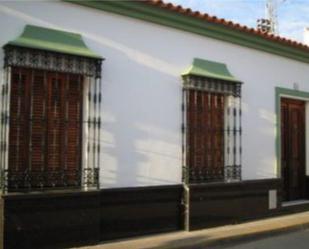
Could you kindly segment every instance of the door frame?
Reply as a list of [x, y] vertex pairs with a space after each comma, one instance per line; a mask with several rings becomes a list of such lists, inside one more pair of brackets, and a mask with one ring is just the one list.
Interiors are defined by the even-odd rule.
[[309, 172], [308, 166], [309, 154], [309, 140], [308, 142], [309, 136], [308, 128], [309, 123], [308, 119], [309, 115], [309, 92], [302, 91], [289, 89], [280, 87], [275, 87], [275, 100], [276, 122], [276, 137], [275, 141], [276, 153], [276, 168], [275, 172], [278, 178], [282, 178], [281, 161], [281, 98], [288, 98], [292, 99], [305, 101], [305, 138], [306, 142], [305, 146], [305, 176], [307, 176]]

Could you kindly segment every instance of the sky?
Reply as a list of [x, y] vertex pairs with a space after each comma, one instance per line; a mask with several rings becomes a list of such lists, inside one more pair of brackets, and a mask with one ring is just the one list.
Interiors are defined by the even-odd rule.
[[[256, 20], [265, 17], [265, 6], [266, 0], [167, 0], [164, 2], [171, 2], [178, 5], [179, 4], [186, 8], [190, 8], [195, 11], [198, 10], [198, 11], [236, 22], [251, 27], [256, 28]], [[277, 10], [279, 35], [285, 37], [302, 42], [303, 38], [304, 28], [309, 26], [309, 0], [273, 0], [277, 2], [278, 6]]]

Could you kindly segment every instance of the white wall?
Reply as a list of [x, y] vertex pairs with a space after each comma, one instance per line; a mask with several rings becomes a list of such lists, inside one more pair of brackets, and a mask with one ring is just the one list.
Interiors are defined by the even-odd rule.
[[[301, 91], [309, 91], [309, 65], [281, 57], [227, 43], [174, 29], [62, 2], [0, 2], [0, 46], [20, 35], [25, 24], [32, 24], [81, 33], [89, 47], [106, 58], [103, 67], [103, 119], [101, 177], [102, 187], [119, 187], [181, 183], [181, 72], [190, 65], [194, 57], [226, 63], [232, 74], [243, 82], [243, 179], [256, 179], [276, 177], [275, 132], [275, 85], [292, 89], [294, 81], [298, 83]], [[2, 50], [0, 56], [0, 63], [4, 62]]]

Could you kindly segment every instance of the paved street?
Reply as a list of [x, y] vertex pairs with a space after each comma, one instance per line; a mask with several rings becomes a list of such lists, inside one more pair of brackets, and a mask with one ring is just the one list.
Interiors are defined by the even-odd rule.
[[233, 246], [225, 246], [209, 247], [209, 249], [265, 249], [308, 249], [309, 247], [309, 229], [305, 229], [307, 230], [302, 230], [294, 232], [282, 234], [277, 236], [271, 236], [267, 238], [255, 240], [253, 241], [234, 244]]

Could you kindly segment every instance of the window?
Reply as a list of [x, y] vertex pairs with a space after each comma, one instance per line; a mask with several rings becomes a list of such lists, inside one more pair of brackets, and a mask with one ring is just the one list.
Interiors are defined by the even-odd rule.
[[4, 46], [5, 57], [4, 64], [4, 80], [1, 85], [0, 126], [0, 179], [1, 189], [5, 191], [24, 191], [60, 187], [99, 187], [99, 182], [101, 107], [101, 65], [102, 59], [87, 48], [80, 35], [34, 26], [27, 25], [22, 35]]
[[195, 59], [190, 69], [183, 74], [184, 83], [183, 90], [183, 121], [184, 125], [183, 134], [183, 149], [184, 177], [185, 183], [197, 183], [240, 180], [241, 176], [241, 119], [240, 82], [234, 79], [229, 73], [225, 65], [220, 63], [211, 62], [199, 59]]

